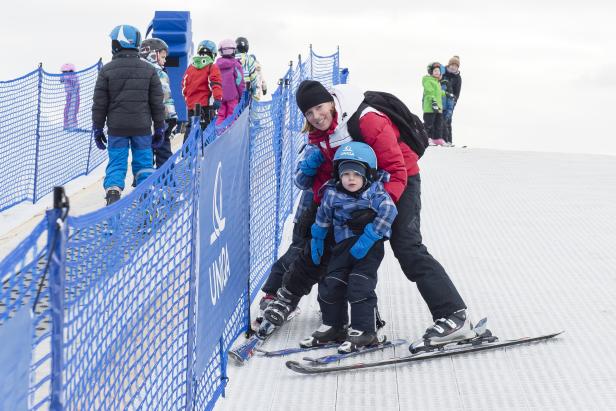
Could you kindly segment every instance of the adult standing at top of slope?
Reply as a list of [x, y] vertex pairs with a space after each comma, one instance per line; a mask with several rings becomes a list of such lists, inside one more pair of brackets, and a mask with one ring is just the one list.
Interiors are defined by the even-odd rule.
[[443, 100], [443, 115], [445, 122], [446, 130], [446, 140], [449, 145], [453, 145], [452, 138], [452, 118], [455, 107], [460, 96], [462, 81], [461, 75], [459, 70], [460, 64], [460, 58], [456, 55], [449, 59], [448, 65], [446, 66], [445, 73], [443, 73], [441, 83], [445, 88], [446, 95]]
[[[417, 154], [405, 143], [401, 141], [399, 130], [388, 117], [368, 106], [360, 115], [359, 127], [365, 143], [371, 146], [376, 154], [379, 167], [390, 174], [390, 181], [385, 184], [385, 189], [394, 201], [398, 209], [398, 214], [393, 224], [390, 240], [393, 251], [408, 279], [416, 284], [433, 317], [434, 324], [426, 330], [421, 340], [413, 343], [412, 348], [417, 349], [424, 345], [473, 337], [472, 327], [466, 313], [466, 306], [451, 280], [439, 262], [431, 256], [423, 244], [420, 229], [420, 179]], [[320, 82], [306, 79], [299, 85], [296, 96], [297, 103], [306, 120], [304, 130], [309, 132], [309, 142], [320, 147], [298, 164], [302, 174], [315, 176], [312, 185], [315, 202], [320, 202], [320, 189], [331, 177], [333, 169], [333, 158], [338, 147], [353, 140], [347, 129], [347, 122], [358, 109], [365, 98], [361, 91], [349, 85], [336, 85], [330, 93]], [[267, 320], [277, 325], [282, 324], [297, 305], [301, 297], [309, 293], [313, 285], [323, 277], [331, 253], [332, 237], [330, 232], [326, 238], [320, 266], [316, 266], [312, 261], [310, 245], [306, 246], [285, 275], [282, 287], [278, 290], [276, 298], [265, 310], [264, 315]], [[359, 227], [369, 224], [365, 214], [355, 216]]]

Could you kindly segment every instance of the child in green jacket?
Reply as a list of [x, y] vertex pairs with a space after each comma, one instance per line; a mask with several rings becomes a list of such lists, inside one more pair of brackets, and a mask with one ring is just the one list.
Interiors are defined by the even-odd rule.
[[443, 100], [444, 92], [441, 87], [440, 83], [441, 73], [441, 63], [435, 62], [428, 65], [428, 75], [424, 76], [422, 80], [423, 90], [423, 116], [425, 128], [427, 130], [431, 145], [445, 145], [443, 122]]

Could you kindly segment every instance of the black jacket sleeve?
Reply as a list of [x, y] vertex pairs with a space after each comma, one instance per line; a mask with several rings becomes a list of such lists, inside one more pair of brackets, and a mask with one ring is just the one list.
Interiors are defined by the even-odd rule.
[[458, 101], [460, 94], [461, 89], [462, 77], [460, 76], [458, 76], [457, 80], [459, 80], [454, 83], [454, 88], [453, 92], [455, 96], [456, 101]]

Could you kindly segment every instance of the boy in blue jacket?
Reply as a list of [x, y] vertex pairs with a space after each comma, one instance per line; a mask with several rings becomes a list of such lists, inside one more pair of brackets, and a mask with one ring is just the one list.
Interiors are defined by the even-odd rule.
[[[377, 279], [377, 270], [384, 256], [384, 242], [391, 234], [391, 226], [397, 214], [396, 206], [382, 185], [388, 178], [388, 173], [381, 171], [377, 173], [377, 162], [375, 153], [369, 145], [359, 142], [352, 142], [339, 147], [334, 158], [334, 179], [329, 181], [323, 188], [322, 202], [317, 211], [316, 221], [312, 226], [311, 257], [315, 265], [319, 265], [324, 252], [326, 238], [332, 230], [335, 243], [326, 276], [319, 284], [318, 300], [322, 314], [323, 325], [299, 345], [306, 346], [320, 345], [335, 341], [344, 341], [337, 350], [342, 353], [355, 351], [361, 347], [378, 344], [377, 327], [378, 318], [376, 289]], [[351, 309], [350, 328], [347, 329], [348, 317], [347, 306], [350, 302]], [[300, 167], [296, 180], [303, 178]]]

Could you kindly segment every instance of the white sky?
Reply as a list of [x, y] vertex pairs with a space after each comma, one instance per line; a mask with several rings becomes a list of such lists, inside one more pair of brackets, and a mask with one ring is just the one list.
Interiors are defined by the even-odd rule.
[[21, 0], [4, 9], [0, 33], [0, 43], [4, 56], [0, 71], [0, 80], [9, 80], [35, 69], [40, 60], [47, 71], [57, 72], [62, 63], [69, 61], [80, 67], [94, 64], [100, 56], [107, 62], [110, 58], [109, 32], [117, 24], [132, 24], [145, 31], [156, 10], [191, 10], [194, 42], [210, 38], [217, 43], [224, 38], [248, 37], [251, 49], [262, 63], [265, 76], [272, 86], [286, 70], [289, 60], [296, 62], [299, 53], [306, 57], [310, 42], [319, 54], [331, 54], [340, 45], [342, 66], [350, 67], [351, 82], [363, 88], [390, 91], [400, 96], [414, 112], [421, 114], [421, 78], [429, 61], [445, 62], [454, 54], [460, 55], [463, 86], [460, 101], [454, 115], [454, 142], [471, 146], [528, 150], [606, 153], [616, 154], [616, 135], [611, 117], [616, 94], [616, 6], [605, 0], [580, 0], [460, 1], [417, 2], [405, 0], [376, 2], [372, 0], [293, 2], [289, 0], [254, 1], [236, 0], [219, 2], [197, 1], [90, 1], [56, 0], [52, 2]]

